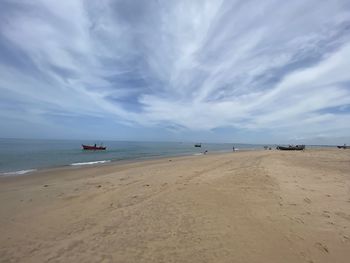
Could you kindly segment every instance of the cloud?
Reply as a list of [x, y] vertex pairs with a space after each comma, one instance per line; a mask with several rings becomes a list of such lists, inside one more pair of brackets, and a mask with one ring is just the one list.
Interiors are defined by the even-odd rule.
[[[77, 0], [76, 1], [2, 1], [0, 15], [0, 90], [1, 94], [0, 107], [7, 117], [24, 118], [28, 121], [50, 123], [50, 115], [81, 116], [103, 118], [131, 127], [161, 127], [173, 130], [207, 131], [222, 127], [259, 132], [263, 130], [289, 137], [305, 137], [315, 134], [346, 136], [350, 127], [350, 80], [348, 59], [350, 55], [350, 6], [349, 1], [321, 2], [313, 0], [282, 3], [278, 1], [184, 1], [87, 1]], [[16, 105], [16, 111], [7, 105]]]

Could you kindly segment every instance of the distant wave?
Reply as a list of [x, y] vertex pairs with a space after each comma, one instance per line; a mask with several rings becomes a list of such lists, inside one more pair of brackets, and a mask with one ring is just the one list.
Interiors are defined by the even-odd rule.
[[32, 172], [37, 171], [37, 169], [29, 169], [27, 170], [22, 170], [10, 172], [1, 173], [1, 175], [9, 176], [12, 175], [21, 175]]
[[111, 162], [111, 160], [101, 160], [103, 161], [99, 161], [85, 162], [75, 163], [69, 164], [72, 166], [77, 166], [88, 165], [99, 164]]
[[202, 155], [204, 154], [202, 153], [194, 153], [193, 155], [195, 156]]

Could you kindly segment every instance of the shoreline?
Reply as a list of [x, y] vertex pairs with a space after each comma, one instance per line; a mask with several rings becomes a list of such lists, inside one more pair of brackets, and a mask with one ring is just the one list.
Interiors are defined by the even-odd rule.
[[[237, 154], [245, 152], [286, 152], [274, 149], [270, 150], [258, 149], [238, 149], [233, 152], [231, 151], [212, 151], [206, 154], [203, 153], [197, 154], [198, 153], [163, 156], [145, 157], [133, 159], [115, 160], [103, 160], [102, 159], [103, 163], [99, 163], [102, 161], [91, 161], [97, 163], [89, 164], [83, 164], [79, 165], [71, 164], [55, 166], [50, 167], [34, 168], [30, 168], [26, 170], [19, 170], [11, 172], [0, 173], [0, 180], [7, 178], [19, 178], [27, 176], [35, 176], [39, 174], [46, 174], [52, 172], [56, 172], [85, 169], [103, 167], [108, 166], [112, 166], [116, 168], [120, 165], [136, 164], [155, 161], [153, 162], [161, 161], [166, 159], [189, 158], [195, 158], [201, 156], [210, 156], [231, 154], [233, 153]], [[309, 148], [303, 151], [305, 152], [329, 150], [342, 151], [336, 148], [320, 147], [314, 148]], [[28, 173], [12, 174], [20, 171], [29, 171]], [[300, 152], [298, 151], [291, 151], [294, 152]], [[90, 161], [85, 163], [91, 163]]]
[[[68, 165], [46, 168], [33, 169], [33, 171], [25, 174], [11, 175], [0, 175], [0, 183], [3, 181], [14, 181], [23, 179], [40, 178], [44, 179], [48, 176], [56, 176], [56, 174], [69, 173], [78, 173], [85, 172], [91, 170], [97, 171], [105, 168], [109, 170], [113, 170], [126, 167], [133, 166], [146, 165], [150, 165], [159, 163], [163, 163], [165, 161], [173, 161], [185, 159], [192, 159], [199, 158], [202, 156], [217, 156], [231, 154], [234, 152], [210, 152], [212, 153], [198, 155], [194, 154], [190, 155], [162, 156], [164, 157], [150, 158], [135, 159], [125, 160], [119, 160], [96, 164], [86, 165], [78, 165], [76, 166]], [[253, 151], [262, 151], [260, 150], [242, 150], [234, 153], [239, 153]]]
[[[62, 165], [48, 167], [34, 168], [30, 168], [21, 170], [17, 170], [6, 172], [0, 172], [0, 179], [6, 177], [31, 176], [37, 173], [44, 172], [48, 172], [52, 170], [63, 169], [67, 169], [71, 168], [74, 169], [86, 167], [86, 168], [91, 167], [97, 167], [107, 165], [125, 164], [128, 163], [139, 162], [164, 159], [171, 158], [185, 157], [198, 156], [204, 155], [204, 153], [200, 153], [182, 154], [172, 155], [168, 155], [160, 156], [160, 155], [149, 157], [141, 157], [133, 159], [113, 160], [99, 160], [87, 162], [78, 163], [74, 163]], [[212, 151], [206, 154], [214, 155], [215, 154], [223, 154], [232, 153], [232, 151], [226, 150], [228, 151], [221, 150], [216, 151]], [[253, 151], [260, 151], [260, 149], [244, 149], [240, 150], [236, 150], [236, 152]]]
[[[135, 156], [124, 154], [120, 157], [112, 152], [99, 152], [103, 155], [99, 155], [99, 154], [92, 158], [85, 158], [87, 155], [78, 156], [76, 152], [75, 154], [64, 161], [51, 161], [56, 159], [54, 155], [49, 155], [42, 160], [40, 156], [29, 158], [29, 161], [25, 161], [27, 157], [23, 156], [17, 160], [8, 160], [11, 165], [5, 165], [7, 162], [5, 157], [3, 165], [0, 173], [0, 177], [30, 175], [38, 171], [73, 166], [90, 166], [102, 164], [102, 163], [131, 162], [142, 160], [151, 160], [161, 158], [173, 158], [179, 156], [185, 156], [200, 155], [204, 153], [204, 150], [209, 150], [209, 154], [218, 153], [228, 153], [232, 152], [231, 148], [219, 149], [210, 149], [212, 143], [208, 143], [208, 149], [205, 145], [199, 152], [195, 150], [188, 152], [188, 148], [185, 152], [176, 152], [175, 149], [173, 153], [163, 152], [147, 152]], [[244, 151], [258, 151], [263, 149], [264, 144], [252, 144], [238, 143], [234, 146], [239, 152]], [[308, 149], [330, 148], [331, 146], [322, 146], [309, 145]], [[276, 145], [270, 145], [274, 151]], [[1, 153], [6, 157], [6, 152]], [[222, 145], [226, 144], [228, 143], [222, 143]]]
[[[31, 168], [6, 172], [0, 172], [0, 178], [15, 177], [28, 176], [32, 176], [38, 173], [42, 173], [64, 169], [65, 170], [69, 169], [90, 168], [98, 167], [108, 165], [120, 165], [124, 164], [133, 163], [156, 160], [160, 160], [169, 158], [173, 158], [197, 156], [206, 155], [202, 152], [200, 153], [183, 154], [171, 155], [159, 156], [145, 157], [141, 157], [133, 159], [113, 160], [101, 160], [93, 161], [78, 163], [74, 163], [62, 165], [47, 167], [35, 168]], [[321, 150], [340, 150], [329, 146], [312, 146], [311, 148], [306, 149], [306, 151]], [[250, 151], [252, 152], [259, 151], [276, 151], [276, 149], [269, 150], [259, 149], [236, 149], [235, 153]], [[228, 150], [220, 150], [207, 153], [208, 155], [227, 154], [232, 153], [232, 151]]]

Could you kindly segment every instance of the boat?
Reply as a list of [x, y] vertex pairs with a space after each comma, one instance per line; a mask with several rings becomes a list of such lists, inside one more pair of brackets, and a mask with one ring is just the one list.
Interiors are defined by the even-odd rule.
[[305, 149], [305, 145], [294, 145], [296, 146], [289, 145], [288, 147], [282, 146], [277, 146], [276, 149], [281, 150], [303, 150]]
[[106, 150], [106, 146], [97, 146], [96, 144], [91, 146], [92, 145], [86, 145], [82, 144], [83, 151], [84, 150]]
[[197, 144], [195, 144], [194, 147], [201, 147], [201, 143]]
[[350, 146], [342, 145], [344, 146], [337, 146], [337, 148], [342, 149], [350, 149]]

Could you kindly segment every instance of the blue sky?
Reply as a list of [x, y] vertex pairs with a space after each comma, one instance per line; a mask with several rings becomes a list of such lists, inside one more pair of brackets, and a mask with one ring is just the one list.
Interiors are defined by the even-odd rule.
[[99, 1], [65, 0], [60, 1], [48, 0], [1, 0], [0, 8], [0, 137], [142, 140], [201, 141], [266, 143], [350, 143], [350, 0], [327, 1], [311, 0], [279, 1], [169, 0], [103, 0]]

